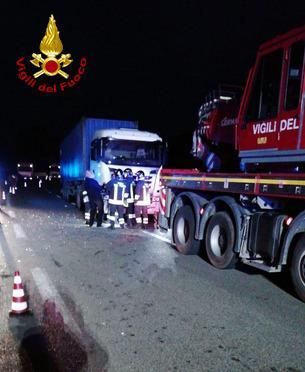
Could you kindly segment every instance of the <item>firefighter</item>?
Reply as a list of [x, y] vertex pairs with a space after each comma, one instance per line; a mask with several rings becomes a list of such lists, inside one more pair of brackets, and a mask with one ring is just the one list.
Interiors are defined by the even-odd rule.
[[92, 171], [88, 170], [86, 172], [85, 185], [85, 189], [87, 192], [89, 200], [90, 207], [90, 211], [89, 226], [92, 227], [96, 217], [97, 223], [97, 227], [101, 227], [103, 218], [103, 201], [101, 193], [102, 192], [102, 188], [100, 184], [94, 179], [94, 174]]
[[[109, 207], [109, 191], [107, 188], [107, 183], [103, 183], [103, 192], [102, 192], [104, 204], [104, 223], [107, 224], [109, 223], [109, 212], [110, 214]], [[111, 171], [110, 176], [110, 180], [114, 179], [115, 177], [115, 171]]]
[[126, 212], [127, 222], [127, 228], [131, 228], [135, 227], [136, 223], [135, 219], [134, 202], [135, 202], [134, 198], [135, 188], [135, 184], [133, 174], [131, 169], [127, 167], [124, 171], [124, 176], [126, 187], [126, 193], [128, 194], [127, 199], [127, 208]]
[[87, 224], [89, 224], [90, 218], [90, 204], [88, 194], [89, 193], [85, 190], [82, 191], [82, 192], [84, 208], [84, 215], [86, 223]]
[[107, 224], [108, 222], [108, 216], [107, 218], [108, 210], [108, 204], [109, 196], [106, 189], [106, 183], [103, 183], [102, 188], [102, 197], [104, 205], [103, 210], [103, 222]]
[[150, 199], [149, 188], [149, 184], [146, 182], [144, 172], [142, 171], [138, 171], [136, 175], [137, 179], [135, 190], [135, 213], [137, 225], [139, 228], [141, 225], [142, 229], [145, 229], [148, 225], [148, 216], [147, 207], [151, 204]]
[[114, 229], [116, 216], [115, 215], [117, 211], [118, 215], [118, 221], [121, 228], [124, 228], [124, 217], [125, 207], [124, 202], [128, 195], [126, 192], [126, 184], [123, 177], [123, 172], [120, 168], [115, 171], [115, 177], [110, 180], [106, 185], [106, 189], [109, 195], [109, 201], [108, 199], [109, 207], [109, 213], [108, 218], [110, 222], [109, 229]]

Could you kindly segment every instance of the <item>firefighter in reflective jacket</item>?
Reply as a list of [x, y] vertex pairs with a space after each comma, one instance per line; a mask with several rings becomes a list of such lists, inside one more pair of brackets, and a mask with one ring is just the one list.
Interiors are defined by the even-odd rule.
[[149, 189], [149, 185], [145, 180], [145, 176], [143, 171], [138, 171], [136, 175], [137, 179], [135, 191], [135, 211], [136, 221], [138, 225], [142, 224], [142, 228], [144, 229], [147, 227], [148, 223], [148, 218], [147, 207], [151, 204], [150, 199]]
[[124, 171], [124, 176], [126, 187], [126, 192], [128, 195], [126, 201], [127, 199], [127, 208], [126, 212], [127, 222], [127, 227], [129, 228], [133, 228], [136, 224], [134, 207], [136, 206], [134, 205], [135, 201], [134, 197], [135, 191], [135, 184], [133, 174], [131, 169], [127, 167]]
[[114, 229], [116, 216], [115, 215], [116, 211], [118, 214], [118, 221], [121, 228], [124, 228], [124, 217], [125, 207], [124, 202], [126, 199], [128, 194], [126, 192], [126, 185], [124, 181], [122, 169], [118, 169], [115, 173], [115, 177], [108, 182], [106, 186], [106, 189], [109, 195], [109, 213], [108, 218], [110, 222], [109, 228]]
[[90, 218], [90, 204], [88, 194], [89, 193], [85, 190], [82, 191], [82, 192], [84, 208], [84, 215], [86, 223], [87, 224], [89, 224]]
[[101, 196], [102, 188], [94, 177], [94, 172], [87, 170], [85, 180], [84, 187], [87, 192], [89, 199], [90, 210], [89, 227], [93, 226], [95, 219], [97, 220], [97, 226], [101, 228], [103, 217], [104, 209], [102, 195]]

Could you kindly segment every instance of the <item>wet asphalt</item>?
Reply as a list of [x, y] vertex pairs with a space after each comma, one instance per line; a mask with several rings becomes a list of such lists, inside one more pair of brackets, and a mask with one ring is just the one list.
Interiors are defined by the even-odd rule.
[[[287, 275], [267, 274], [241, 265], [234, 270], [216, 270], [200, 256], [182, 256], [168, 243], [156, 237], [171, 238], [150, 226], [149, 231], [88, 227], [76, 207], [61, 200], [52, 184], [39, 190], [35, 184], [26, 189], [20, 188], [16, 195], [11, 195], [0, 211], [0, 371], [215, 371], [305, 371], [305, 305], [294, 296]], [[29, 311], [23, 315], [10, 315], [14, 270], [20, 270]]]

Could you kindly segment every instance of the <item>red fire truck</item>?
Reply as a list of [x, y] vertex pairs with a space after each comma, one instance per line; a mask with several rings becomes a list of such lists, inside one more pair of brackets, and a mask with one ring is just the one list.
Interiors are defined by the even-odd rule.
[[[251, 69], [240, 101], [233, 95], [219, 94], [210, 97], [201, 108], [199, 115], [200, 119], [193, 138], [193, 155], [202, 160], [203, 169], [163, 169], [159, 180], [162, 186], [159, 219], [159, 228], [171, 232], [172, 240], [178, 251], [184, 254], [197, 254], [202, 248], [211, 264], [220, 269], [230, 268], [238, 261], [272, 273], [289, 269], [296, 293], [301, 300], [305, 302], [305, 123], [304, 115], [305, 99], [304, 57], [305, 35], [305, 25], [289, 32], [261, 45], [254, 65]], [[232, 104], [235, 99], [238, 109], [225, 107]]]

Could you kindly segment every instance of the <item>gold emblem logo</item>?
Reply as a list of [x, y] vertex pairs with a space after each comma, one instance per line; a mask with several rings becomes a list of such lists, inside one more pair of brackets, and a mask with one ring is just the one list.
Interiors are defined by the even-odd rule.
[[56, 22], [53, 15], [51, 15], [48, 23], [45, 35], [42, 40], [40, 44], [40, 52], [47, 56], [47, 58], [44, 58], [39, 54], [32, 53], [33, 58], [30, 62], [41, 69], [33, 75], [35, 79], [43, 74], [45, 74], [49, 76], [53, 76], [59, 74], [66, 79], [70, 76], [61, 69], [68, 66], [73, 60], [71, 60], [71, 54], [61, 54], [60, 58], [58, 59], [55, 57], [62, 52], [63, 46], [59, 36], [59, 32], [56, 25]]

